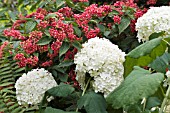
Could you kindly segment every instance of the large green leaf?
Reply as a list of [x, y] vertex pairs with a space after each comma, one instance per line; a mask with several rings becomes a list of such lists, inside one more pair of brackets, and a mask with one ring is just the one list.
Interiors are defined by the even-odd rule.
[[68, 112], [58, 109], [53, 108], [51, 107], [47, 107], [44, 112], [45, 113], [81, 113], [79, 112]]
[[166, 72], [166, 68], [168, 67], [170, 60], [170, 54], [169, 53], [165, 53], [161, 56], [156, 58], [149, 66], [150, 67], [158, 72], [166, 73], [164, 72]]
[[75, 90], [72, 86], [67, 84], [61, 83], [61, 84], [55, 87], [48, 90], [47, 92], [51, 95], [53, 96], [66, 97], [72, 93], [73, 93], [74, 89]]
[[128, 53], [127, 57], [128, 56], [132, 58], [138, 58], [142, 56], [144, 56], [151, 53], [153, 49], [160, 45], [162, 40], [162, 38], [157, 38], [155, 39], [154, 39], [150, 41], [146, 42], [141, 45], [137, 47], [129, 53]]
[[130, 24], [130, 19], [128, 17], [124, 17], [121, 19], [121, 23], [118, 25], [119, 33], [120, 35]]
[[103, 96], [99, 94], [92, 92], [88, 92], [90, 93], [87, 93], [78, 100], [78, 108], [80, 109], [84, 106], [87, 113], [107, 113], [106, 108], [106, 102]]
[[154, 59], [156, 59], [157, 56], [160, 56], [165, 52], [166, 46], [165, 42], [162, 41], [162, 38], [157, 38], [155, 39], [154, 39], [145, 43], [140, 45], [140, 46], [137, 47], [126, 55], [126, 61], [124, 63], [125, 71], [124, 76], [126, 77], [132, 70], [134, 66], [146, 66], [151, 63]]
[[67, 52], [70, 47], [69, 43], [67, 42], [63, 42], [62, 45], [59, 50], [59, 55], [60, 57]]
[[160, 84], [163, 80], [164, 79], [164, 75], [161, 73], [155, 73], [151, 74], [151, 72], [147, 70], [144, 70], [144, 69], [137, 66], [135, 66], [134, 69], [119, 87], [109, 95], [106, 99], [109, 105], [110, 104], [111, 104], [113, 108], [117, 109], [120, 108], [135, 104], [136, 103], [141, 99], [146, 98], [151, 95], [155, 93]]

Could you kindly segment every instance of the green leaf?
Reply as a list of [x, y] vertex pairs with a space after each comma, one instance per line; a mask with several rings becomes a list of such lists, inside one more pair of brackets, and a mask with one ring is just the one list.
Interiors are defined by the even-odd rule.
[[118, 26], [119, 32], [120, 35], [130, 24], [130, 19], [126, 17], [122, 17], [121, 22]]
[[41, 0], [38, 0], [35, 4], [34, 3], [30, 9], [32, 11], [34, 11], [39, 4], [40, 4]]
[[77, 26], [75, 26], [73, 27], [75, 32], [77, 36], [81, 37], [82, 32], [81, 31]]
[[61, 0], [56, 0], [56, 9], [58, 9], [65, 4], [65, 1]]
[[52, 37], [51, 36], [48, 30], [45, 30], [44, 34], [45, 33], [48, 37]]
[[163, 32], [155, 33], [154, 33], [149, 36], [149, 40], [157, 38], [160, 36], [163, 36], [164, 34], [164, 30]]
[[36, 26], [36, 22], [34, 21], [29, 21], [25, 24], [25, 29], [27, 34], [28, 33], [32, 31], [35, 27]]
[[68, 112], [58, 109], [53, 108], [51, 107], [47, 107], [44, 112], [45, 113], [81, 113], [79, 112]]
[[58, 16], [54, 13], [50, 13], [44, 18], [47, 19], [52, 18]]
[[161, 56], [164, 53], [167, 46], [162, 40], [162, 38], [155, 38], [157, 39], [153, 39], [143, 44], [142, 44], [134, 49], [126, 55], [126, 61], [124, 63], [125, 71], [124, 76], [126, 77], [132, 70], [134, 66], [148, 66], [148, 64], [149, 64], [155, 59], [156, 59], [157, 56]]
[[166, 72], [166, 68], [168, 67], [170, 60], [170, 54], [169, 53], [165, 53], [161, 56], [156, 58], [153, 62], [149, 64], [149, 68], [150, 67], [158, 72], [166, 73], [164, 72]]
[[129, 53], [126, 55], [132, 58], [138, 58], [142, 56], [144, 56], [150, 53], [151, 53], [151, 51], [159, 45], [160, 45], [160, 44], [162, 40], [162, 38], [158, 38], [154, 39], [150, 41], [148, 41], [139, 46], [134, 49]]
[[7, 40], [7, 37], [0, 35], [0, 40], [3, 42]]
[[101, 24], [97, 24], [98, 29], [99, 28], [101, 32], [105, 32], [105, 26], [104, 26]]
[[70, 85], [62, 83], [59, 83], [61, 84], [57, 86], [52, 88], [47, 91], [50, 95], [55, 96], [62, 97], [66, 97], [72, 93], [74, 92], [72, 91], [76, 90]]
[[60, 57], [67, 52], [70, 47], [69, 43], [67, 42], [63, 42], [62, 45], [59, 50], [59, 57]]
[[74, 64], [73, 60], [66, 60], [62, 62], [57, 66], [60, 67], [68, 67]]
[[147, 100], [146, 104], [146, 108], [149, 109], [153, 108], [151, 107], [156, 107], [160, 105], [161, 105], [161, 100], [157, 97], [149, 97]]
[[156, 73], [150, 74], [152, 73], [147, 70], [144, 70], [144, 69], [137, 66], [135, 66], [133, 71], [127, 77], [118, 88], [111, 93], [106, 99], [108, 103], [112, 105], [112, 107], [116, 109], [124, 107], [135, 104], [136, 103], [140, 100], [144, 98], [146, 98], [151, 95], [155, 93], [160, 84], [163, 80], [164, 78], [164, 74], [160, 73]]
[[67, 82], [68, 78], [68, 74], [64, 74], [58, 73], [58, 78], [63, 82]]
[[54, 69], [59, 72], [65, 74], [66, 74], [64, 69], [59, 67], [57, 66], [59, 65], [55, 65], [51, 68]]
[[12, 21], [15, 22], [16, 18], [16, 14], [14, 12], [10, 11], [8, 11], [8, 13]]
[[52, 72], [53, 76], [56, 77], [58, 76], [57, 71], [53, 69]]
[[49, 44], [52, 40], [50, 37], [42, 37], [37, 43], [37, 45], [45, 45]]
[[13, 48], [15, 49], [19, 47], [20, 43], [20, 41], [13, 41]]
[[131, 105], [127, 107], [127, 113], [141, 113], [142, 112], [141, 105], [140, 107], [141, 103], [140, 105], [136, 104], [132, 105]]
[[109, 17], [113, 17], [114, 15], [118, 15], [119, 13], [119, 12], [115, 10], [111, 10], [113, 11], [108, 14]]
[[104, 34], [104, 36], [108, 37], [111, 32], [112, 31], [105, 31]]
[[76, 7], [75, 6], [73, 2], [71, 1], [73, 0], [65, 0], [67, 5], [72, 8]]
[[78, 51], [80, 51], [82, 47], [82, 46], [78, 41], [74, 41], [72, 44], [74, 47], [78, 49]]
[[85, 109], [87, 113], [107, 113], [106, 108], [107, 104], [106, 106], [106, 102], [103, 96], [99, 94], [93, 92], [89, 92], [87, 93], [78, 100], [78, 108], [80, 109], [84, 106]]

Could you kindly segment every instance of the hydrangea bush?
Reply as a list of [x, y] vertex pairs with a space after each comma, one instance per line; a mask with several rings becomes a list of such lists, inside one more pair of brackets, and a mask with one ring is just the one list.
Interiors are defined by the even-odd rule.
[[15, 86], [16, 90], [16, 94], [18, 102], [21, 106], [21, 104], [26, 105], [36, 105], [40, 103], [43, 98], [44, 95], [47, 90], [53, 87], [57, 86], [57, 84], [52, 75], [52, 74], [42, 68], [40, 69], [34, 69], [26, 74], [23, 74], [16, 82]]
[[111, 3], [97, 4], [92, 4], [86, 0], [73, 0], [41, 1], [37, 0], [34, 6], [36, 10], [29, 8], [28, 14], [21, 14], [16, 17], [12, 26], [3, 31], [3, 38], [0, 38], [1, 42], [0, 51], [0, 105], [0, 112], [4, 113], [8, 112], [17, 113], [29, 112], [48, 113], [133, 113], [161, 113], [168, 112], [169, 106], [169, 95], [170, 91], [169, 82], [170, 59], [169, 46], [169, 14], [168, 12], [169, 6], [153, 7], [149, 8], [144, 6], [155, 5], [158, 1], [148, 0], [146, 4], [139, 4], [140, 1], [127, 0], [115, 1]]
[[120, 50], [117, 45], [112, 44], [109, 40], [102, 38], [94, 37], [96, 38], [89, 39], [87, 43], [82, 44], [83, 47], [80, 52], [79, 52], [75, 55], [74, 62], [76, 64], [76, 68], [75, 70], [77, 73], [76, 79], [77, 79], [82, 89], [86, 88], [85, 87], [85, 83], [86, 73], [89, 73], [90, 77], [93, 77], [94, 79], [93, 87], [96, 93], [99, 92], [104, 93], [104, 95], [105, 97], [116, 88], [120, 84], [123, 79], [123, 75], [124, 69], [123, 65], [125, 53]]
[[147, 41], [149, 40], [149, 36], [154, 33], [158, 33], [163, 32], [162, 35], [167, 36], [169, 35], [170, 27], [170, 21], [169, 17], [170, 17], [169, 11], [170, 7], [168, 6], [163, 6], [159, 7], [151, 7], [143, 16], [138, 19], [136, 25], [136, 29], [138, 32], [137, 36], [140, 43], [142, 40], [142, 42]]

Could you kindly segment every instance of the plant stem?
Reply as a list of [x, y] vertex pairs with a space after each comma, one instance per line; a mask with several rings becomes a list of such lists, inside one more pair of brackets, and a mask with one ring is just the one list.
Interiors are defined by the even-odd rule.
[[[85, 96], [84, 95], [90, 82], [91, 78], [92, 77], [90, 77], [87, 82], [87, 85], [86, 83], [84, 90], [83, 88], [83, 92], [81, 96]], [[78, 112], [78, 108], [77, 107], [76, 112]]]
[[146, 103], [146, 98], [144, 98], [143, 102], [144, 100], [143, 105], [143, 113], [145, 111]]
[[170, 47], [170, 43], [167, 41], [163, 39], [162, 40], [168, 44]]
[[165, 97], [161, 106], [161, 108], [159, 112], [159, 113], [163, 113], [165, 106], [167, 102], [170, 91], [170, 86], [168, 86], [168, 89], [166, 93]]
[[164, 97], [165, 97], [165, 94], [163, 89], [161, 85], [160, 84], [160, 89]]

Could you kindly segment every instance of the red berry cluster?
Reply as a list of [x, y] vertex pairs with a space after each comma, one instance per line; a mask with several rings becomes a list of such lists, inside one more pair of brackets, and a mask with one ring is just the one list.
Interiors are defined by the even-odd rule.
[[0, 46], [0, 58], [4, 57], [3, 56], [3, 52], [5, 48], [9, 43], [10, 42], [6, 41]]
[[[37, 11], [25, 16], [20, 15], [20, 20], [17, 20], [10, 29], [8, 29], [4, 30], [4, 35], [7, 37], [12, 37], [13, 39], [17, 39], [21, 41], [20, 44], [20, 49], [16, 51], [14, 59], [18, 61], [18, 65], [21, 67], [28, 66], [35, 67], [33, 66], [47, 67], [52, 65], [53, 64], [53, 60], [57, 55], [58, 57], [59, 50], [62, 44], [62, 43], [65, 39], [70, 41], [71, 42], [77, 40], [81, 40], [81, 38], [77, 37], [74, 33], [73, 25], [70, 23], [64, 23], [65, 19], [72, 16], [73, 14], [72, 9], [68, 7], [64, 7], [55, 12], [48, 12], [44, 9], [40, 8], [37, 9]], [[24, 28], [21, 26], [25, 26], [27, 23], [29, 19], [27, 18], [33, 19], [35, 23], [37, 21], [36, 26], [33, 30], [28, 33], [27, 32], [23, 32]], [[39, 45], [38, 42], [45, 37], [51, 37], [52, 41], [50, 43], [43, 45]], [[39, 56], [35, 56], [35, 54], [39, 54]], [[46, 31], [49, 35], [45, 34]], [[51, 18], [50, 15], [54, 15]], [[40, 57], [43, 56], [45, 57]]]
[[25, 67], [26, 65], [31, 66], [36, 66], [38, 62], [38, 57], [34, 56], [33, 58], [32, 56], [28, 58], [25, 57], [23, 53], [19, 53], [15, 55], [17, 56], [14, 57], [15, 60], [19, 60], [20, 61], [16, 63], [21, 67]]
[[93, 16], [94, 17], [103, 17], [107, 15], [108, 13], [112, 11], [111, 6], [109, 5], [105, 5], [98, 7], [97, 4], [93, 4], [88, 7], [86, 7], [84, 12], [80, 14], [74, 14], [74, 17], [76, 22], [79, 26], [80, 27], [82, 28], [84, 33], [85, 33], [85, 35], [88, 39], [93, 38], [98, 35], [98, 34], [100, 31], [100, 29], [96, 27], [93, 28], [89, 27], [89, 23]]
[[123, 12], [123, 7], [125, 6], [131, 8], [133, 8], [135, 11], [133, 17], [134, 15], [134, 19], [131, 20], [130, 27], [132, 32], [133, 32], [137, 31], [135, 29], [135, 24], [138, 18], [142, 16], [143, 14], [147, 12], [147, 9], [146, 8], [142, 9], [140, 9], [137, 5], [134, 0], [119, 0], [121, 1], [116, 1], [118, 2], [114, 3], [115, 10], [119, 12], [119, 15], [114, 16], [113, 19], [115, 23], [120, 24], [121, 18], [121, 16], [124, 16], [124, 13], [127, 11]]
[[76, 79], [76, 74], [74, 70], [75, 69], [71, 69], [68, 76], [73, 82], [73, 86], [79, 88], [80, 88], [78, 81]]

